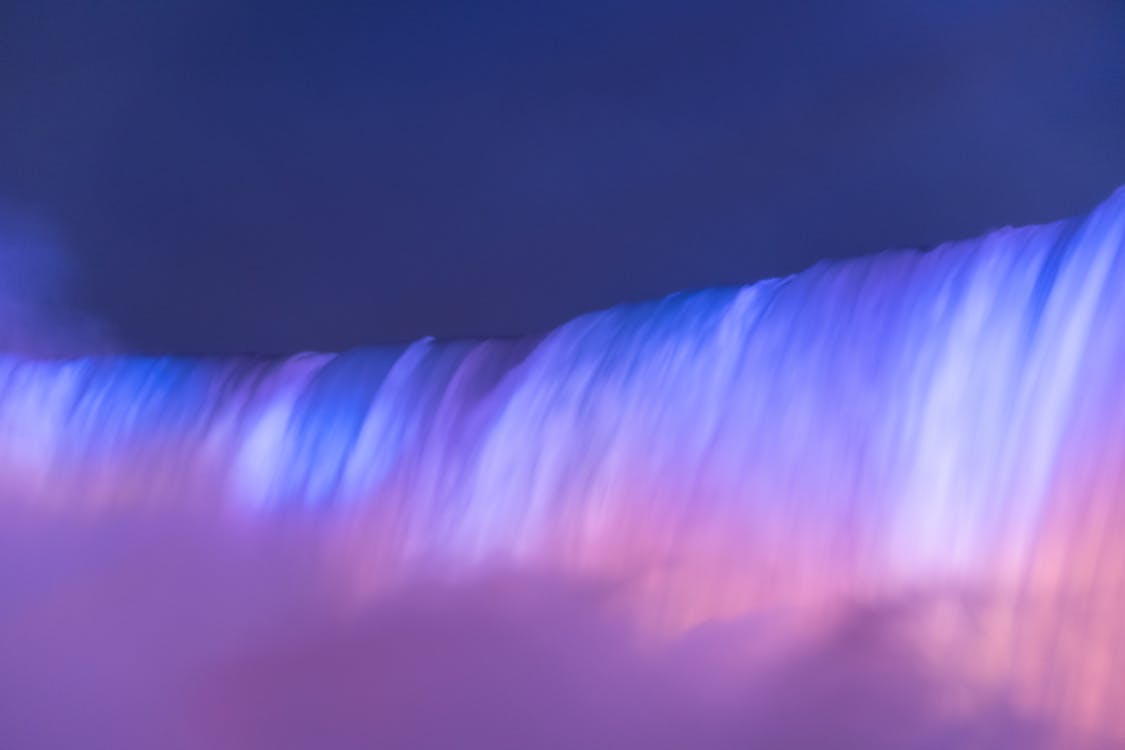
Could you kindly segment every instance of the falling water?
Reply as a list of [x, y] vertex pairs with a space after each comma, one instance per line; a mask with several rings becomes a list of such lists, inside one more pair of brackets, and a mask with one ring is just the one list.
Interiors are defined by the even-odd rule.
[[0, 360], [0, 482], [6, 497], [56, 515], [195, 509], [236, 521], [298, 518], [348, 529], [353, 565], [377, 569], [381, 581], [419, 567], [456, 579], [493, 565], [533, 566], [582, 575], [635, 580], [643, 611], [666, 632], [758, 611], [822, 612], [834, 602], [874, 601], [919, 592], [941, 592], [925, 627], [934, 653], [965, 685], [1008, 686], [1018, 707], [1081, 730], [1125, 738], [1115, 707], [1125, 702], [1125, 663], [1116, 638], [1125, 613], [1125, 511], [1125, 188], [1085, 218], [1001, 231], [923, 252], [899, 251], [819, 265], [798, 274], [745, 287], [688, 292], [582, 316], [542, 336], [518, 340], [434, 341], [266, 361], [113, 356], [60, 360]]

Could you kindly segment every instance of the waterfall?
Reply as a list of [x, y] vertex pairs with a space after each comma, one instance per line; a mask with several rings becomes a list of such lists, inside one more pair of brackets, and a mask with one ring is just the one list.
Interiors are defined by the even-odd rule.
[[[456, 577], [495, 563], [541, 566], [586, 575], [644, 573], [644, 591], [659, 593], [661, 615], [683, 628], [722, 615], [921, 590], [987, 591], [992, 598], [975, 650], [949, 646], [961, 670], [991, 684], [1010, 682], [1024, 704], [1082, 727], [1124, 727], [1112, 708], [1125, 699], [1124, 662], [1115, 635], [1125, 619], [1125, 517], [1125, 203], [1125, 188], [1084, 218], [1025, 228], [1007, 228], [926, 251], [899, 251], [819, 264], [798, 274], [741, 287], [694, 291], [581, 316], [541, 336], [508, 340], [434, 341], [272, 360], [118, 356], [36, 360], [14, 354], [0, 359], [0, 492], [13, 503], [61, 516], [194, 509], [240, 522], [295, 518], [362, 529], [353, 544], [379, 546], [366, 564], [398, 569], [424, 565]], [[1065, 697], [1044, 697], [1047, 680]]]

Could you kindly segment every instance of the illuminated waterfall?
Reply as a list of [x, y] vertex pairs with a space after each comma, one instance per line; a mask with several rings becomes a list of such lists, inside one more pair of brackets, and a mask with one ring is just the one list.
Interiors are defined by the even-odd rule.
[[1079, 726], [1125, 731], [1114, 707], [1125, 701], [1125, 663], [1117, 634], [1125, 621], [1125, 455], [1125, 194], [1123, 189], [1085, 218], [989, 234], [924, 252], [904, 251], [818, 265], [801, 273], [740, 288], [697, 291], [582, 316], [541, 337], [513, 340], [439, 342], [296, 356], [280, 361], [121, 357], [34, 361], [12, 356], [0, 361], [0, 477], [6, 497], [58, 514], [192, 507], [234, 518], [311, 518], [370, 530], [374, 566], [432, 565], [457, 575], [492, 562], [541, 565], [587, 574], [643, 575], [643, 590], [661, 592], [664, 615], [681, 625], [767, 607], [805, 608], [848, 597], [877, 597], [921, 589], [985, 592], [992, 599], [973, 650], [955, 657], [983, 681], [1009, 681], [1026, 704]]

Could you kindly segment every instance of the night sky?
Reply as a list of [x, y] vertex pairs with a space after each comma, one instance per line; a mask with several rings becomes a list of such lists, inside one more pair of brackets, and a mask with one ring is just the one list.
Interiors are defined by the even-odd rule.
[[687, 288], [745, 283], [802, 269], [821, 258], [849, 256], [899, 246], [927, 246], [1006, 224], [1039, 222], [1085, 212], [1125, 180], [1125, 4], [1119, 0], [860, 0], [825, 2], [412, 2], [304, 3], [215, 0], [148, 2], [33, 1], [0, 4], [0, 204], [5, 214], [45, 227], [73, 266], [74, 304], [106, 320], [126, 346], [148, 352], [282, 352], [439, 337], [509, 335], [544, 330], [582, 312]]

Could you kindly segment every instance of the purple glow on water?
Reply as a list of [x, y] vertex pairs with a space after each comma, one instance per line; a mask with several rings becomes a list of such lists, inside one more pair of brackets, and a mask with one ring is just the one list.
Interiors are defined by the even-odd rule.
[[[8, 570], [0, 644], [0, 701], [26, 707], [0, 726], [20, 746], [63, 744], [101, 727], [117, 746], [145, 746], [169, 731], [185, 746], [318, 747], [318, 737], [406, 746], [545, 746], [587, 746], [600, 736], [611, 746], [822, 746], [841, 736], [866, 747], [1067, 746], [1124, 739], [1125, 657], [1115, 642], [1125, 619], [1125, 556], [1112, 541], [1124, 531], [1125, 191], [1083, 219], [997, 233], [925, 252], [894, 252], [828, 265], [740, 289], [707, 290], [586, 315], [532, 341], [448, 342], [298, 356], [280, 362], [104, 357], [52, 361], [11, 354], [0, 361], [0, 469]], [[75, 734], [41, 728], [62, 714], [75, 715]]]

